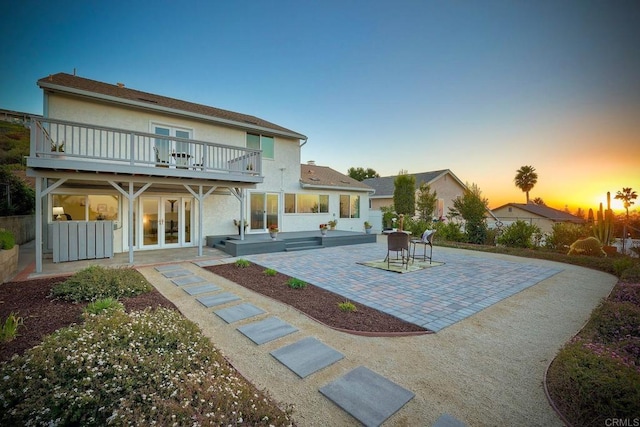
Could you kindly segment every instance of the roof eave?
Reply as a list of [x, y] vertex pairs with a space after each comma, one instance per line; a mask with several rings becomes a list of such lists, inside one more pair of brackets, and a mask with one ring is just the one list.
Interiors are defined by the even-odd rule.
[[251, 124], [205, 115], [167, 107], [153, 105], [146, 102], [141, 102], [80, 89], [39, 81], [38, 84], [41, 88], [96, 99], [109, 102], [122, 104], [150, 110], [157, 111], [194, 118], [245, 129], [253, 130], [290, 138], [307, 140], [307, 136], [294, 132], [288, 132]]
[[322, 185], [310, 184], [302, 182], [300, 184], [302, 189], [319, 189], [330, 190], [347, 191], [366, 192], [372, 194], [376, 191], [375, 190], [355, 187], [348, 187], [336, 186]]

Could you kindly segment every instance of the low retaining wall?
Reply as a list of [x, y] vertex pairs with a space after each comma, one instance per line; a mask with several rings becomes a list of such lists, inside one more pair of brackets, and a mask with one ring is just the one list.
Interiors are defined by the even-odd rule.
[[6, 250], [0, 250], [0, 283], [3, 283], [11, 279], [16, 275], [18, 267], [19, 251], [19, 246], [15, 245], [12, 249]]
[[16, 244], [20, 245], [35, 239], [35, 215], [22, 215], [20, 216], [14, 216], [0, 217], [0, 229], [3, 229], [12, 233], [15, 239]]

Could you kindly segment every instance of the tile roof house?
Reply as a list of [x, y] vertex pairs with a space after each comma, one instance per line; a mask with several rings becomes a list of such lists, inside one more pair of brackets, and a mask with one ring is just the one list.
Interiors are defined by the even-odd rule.
[[[267, 234], [270, 225], [275, 225], [282, 231], [316, 230], [319, 223], [340, 217], [339, 229], [360, 231], [367, 214], [369, 189], [352, 182], [331, 186], [351, 178], [317, 170], [323, 181], [307, 180], [301, 176], [301, 148], [307, 141], [306, 135], [257, 117], [127, 88], [122, 83], [110, 84], [63, 73], [43, 77], [37, 82], [43, 92], [43, 117], [32, 117], [30, 154], [27, 159], [27, 175], [36, 181], [36, 271], [41, 272], [43, 252], [51, 252], [55, 262], [105, 257], [113, 253], [128, 252], [132, 263], [134, 251], [198, 246], [200, 254], [207, 236], [238, 233], [234, 220], [247, 223], [247, 234]], [[85, 241], [95, 241], [97, 247], [86, 248]], [[246, 230], [240, 229], [242, 239]]]
[[539, 205], [531, 203], [527, 204], [513, 203], [508, 203], [492, 210], [495, 217], [506, 225], [519, 220], [525, 221], [540, 228], [542, 232], [548, 233], [552, 231], [553, 224], [561, 222], [579, 224], [585, 223], [584, 219], [576, 216], [564, 211], [559, 210], [543, 205]]
[[[435, 191], [437, 195], [437, 201], [436, 208], [433, 214], [434, 218], [438, 218], [445, 217], [448, 212], [449, 207], [453, 207], [453, 200], [457, 197], [462, 195], [466, 187], [459, 178], [448, 169], [418, 173], [408, 175], [415, 176], [416, 188], [416, 193], [422, 183], [427, 183], [431, 188], [431, 192]], [[365, 179], [363, 183], [373, 188], [375, 192], [370, 198], [370, 209], [375, 210], [379, 210], [380, 208], [393, 205], [393, 198], [395, 187], [395, 180], [397, 176], [386, 176], [388, 177], [369, 178]]]

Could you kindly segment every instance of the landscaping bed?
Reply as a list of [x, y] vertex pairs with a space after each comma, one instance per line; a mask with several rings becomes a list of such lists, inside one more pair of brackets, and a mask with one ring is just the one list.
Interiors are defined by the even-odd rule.
[[[293, 289], [286, 284], [292, 277], [277, 272], [273, 275], [265, 274], [265, 268], [257, 264], [251, 263], [244, 267], [233, 263], [206, 267], [210, 271], [242, 286], [291, 306], [299, 310], [314, 319], [330, 327], [337, 329], [365, 335], [407, 335], [425, 333], [430, 331], [417, 325], [407, 322], [383, 312], [352, 301], [346, 301], [344, 297], [310, 284], [298, 289]], [[340, 303], [351, 302], [355, 307], [355, 311], [346, 311], [340, 308]]]

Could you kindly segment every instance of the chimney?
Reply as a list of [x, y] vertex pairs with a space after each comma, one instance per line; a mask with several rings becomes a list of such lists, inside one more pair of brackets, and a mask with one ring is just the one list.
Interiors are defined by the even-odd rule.
[[123, 88], [125, 87], [125, 84], [120, 82], [118, 82], [117, 85], [118, 87]]
[[306, 164], [314, 166], [316, 165], [315, 160], [310, 160], [306, 162], [308, 163]]

